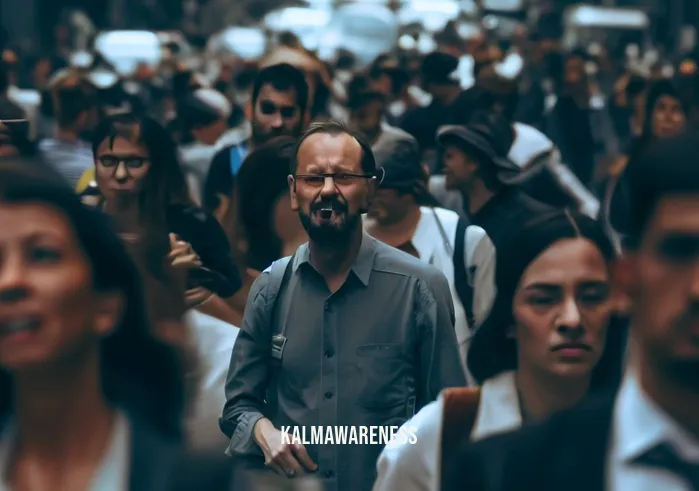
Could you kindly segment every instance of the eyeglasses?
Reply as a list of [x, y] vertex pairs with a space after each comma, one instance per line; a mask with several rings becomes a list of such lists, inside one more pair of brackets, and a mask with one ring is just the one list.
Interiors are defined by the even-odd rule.
[[295, 176], [295, 179], [298, 179], [302, 181], [306, 184], [313, 187], [319, 187], [323, 185], [328, 178], [332, 179], [335, 185], [344, 186], [352, 184], [360, 179], [369, 179], [375, 177], [370, 174], [334, 173], [323, 173], [321, 174], [300, 174]]
[[116, 167], [123, 162], [126, 168], [131, 169], [138, 169], [142, 167], [149, 159], [145, 157], [137, 156], [119, 156], [106, 155], [98, 157], [98, 161], [105, 167], [109, 168]]

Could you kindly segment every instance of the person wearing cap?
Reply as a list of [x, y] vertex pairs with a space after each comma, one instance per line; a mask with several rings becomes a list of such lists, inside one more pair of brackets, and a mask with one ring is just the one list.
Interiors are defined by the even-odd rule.
[[228, 120], [232, 112], [232, 105], [223, 94], [214, 89], [208, 88], [199, 88], [186, 96], [179, 106], [178, 115], [186, 124], [195, 141], [179, 147], [179, 151], [181, 163], [186, 173], [189, 187], [195, 202], [201, 203], [204, 183], [214, 156], [216, 152], [228, 145], [240, 143], [240, 137], [239, 133], [229, 128]]
[[54, 136], [39, 141], [38, 149], [42, 159], [56, 169], [71, 187], [75, 189], [83, 174], [94, 167], [94, 162], [91, 147], [83, 138], [92, 129], [95, 118], [96, 107], [90, 93], [86, 81], [74, 73], [66, 73], [64, 77], [56, 80], [51, 92], [55, 122]]
[[509, 126], [498, 125], [494, 118], [484, 116], [465, 126], [453, 125], [442, 127], [437, 134], [437, 141], [444, 150], [444, 170], [446, 189], [459, 191], [463, 197], [465, 211], [471, 223], [483, 228], [498, 249], [503, 239], [503, 235], [512, 224], [528, 220], [541, 213], [550, 210], [549, 206], [530, 197], [517, 187], [520, 170], [519, 166], [506, 157], [512, 144], [513, 135]]
[[[442, 271], [448, 280], [455, 309], [455, 330], [464, 367], [471, 335], [486, 316], [494, 298], [493, 282], [495, 253], [492, 243], [482, 228], [469, 224], [455, 212], [439, 207], [437, 200], [427, 191], [427, 175], [420, 163], [418, 144], [413, 137], [406, 135], [403, 139], [394, 141], [391, 147], [386, 146], [374, 151], [378, 166], [383, 176], [365, 220], [365, 227], [368, 233], [385, 243], [412, 255]], [[467, 379], [470, 385], [473, 381], [467, 372]]]
[[286, 135], [299, 136], [304, 125], [309, 101], [309, 86], [302, 71], [288, 64], [281, 63], [265, 68], [259, 72], [253, 84], [251, 101], [247, 111], [252, 127], [252, 134], [248, 140], [224, 147], [217, 152], [212, 161], [204, 186], [203, 207], [211, 212], [215, 212], [232, 200], [235, 177], [243, 161], [249, 152], [276, 137]]
[[699, 344], [697, 312], [699, 301], [699, 167], [691, 164], [699, 151], [697, 132], [688, 132], [676, 137], [652, 142], [635, 163], [629, 176], [630, 216], [629, 233], [624, 252], [614, 266], [614, 288], [630, 300], [629, 354], [619, 390], [561, 413], [525, 430], [506, 433], [459, 448], [453, 458], [451, 478], [442, 490], [497, 491], [560, 489], [571, 491], [691, 491], [699, 489]]
[[427, 107], [418, 107], [408, 111], [400, 124], [401, 128], [416, 138], [420, 147], [423, 162], [427, 164], [432, 173], [438, 166], [437, 150], [434, 139], [439, 126], [456, 123], [453, 104], [462, 92], [458, 71], [459, 59], [446, 53], [434, 52], [424, 58], [420, 69], [423, 88], [433, 99]]

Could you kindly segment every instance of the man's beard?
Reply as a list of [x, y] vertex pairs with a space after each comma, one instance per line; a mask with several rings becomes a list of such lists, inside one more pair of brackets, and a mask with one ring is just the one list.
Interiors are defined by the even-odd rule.
[[[300, 209], [299, 210], [299, 218], [311, 241], [321, 246], [339, 246], [347, 243], [353, 234], [361, 219], [361, 214], [350, 214], [346, 205], [337, 200], [330, 202], [318, 202], [311, 206], [310, 214]], [[338, 223], [314, 223], [312, 215], [322, 208], [331, 204], [336, 213], [342, 213], [343, 219]]]
[[266, 132], [261, 124], [253, 120], [252, 125], [252, 139], [256, 144], [261, 145], [266, 143], [277, 137], [284, 136], [298, 137], [301, 133], [301, 123], [292, 129], [288, 129], [284, 127]]

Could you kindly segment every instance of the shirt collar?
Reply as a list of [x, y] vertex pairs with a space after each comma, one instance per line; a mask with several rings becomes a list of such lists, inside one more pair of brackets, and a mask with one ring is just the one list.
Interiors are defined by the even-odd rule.
[[522, 424], [522, 420], [514, 371], [508, 371], [484, 382], [481, 391], [481, 399], [475, 424], [471, 436], [471, 440], [479, 440], [503, 432], [520, 428]]
[[634, 369], [629, 369], [625, 375], [624, 381], [617, 397], [614, 413], [614, 458], [619, 461], [630, 462], [657, 445], [665, 442], [669, 443], [685, 458], [693, 462], [699, 463], [699, 442], [689, 434], [649, 397], [643, 390], [638, 379], [638, 375]]
[[[364, 286], [368, 286], [374, 263], [374, 259], [376, 254], [376, 240], [367, 234], [363, 232], [359, 252], [351, 269]], [[310, 267], [310, 251], [307, 242], [300, 246], [295, 255], [292, 270], [294, 274], [302, 264], [308, 264]]]

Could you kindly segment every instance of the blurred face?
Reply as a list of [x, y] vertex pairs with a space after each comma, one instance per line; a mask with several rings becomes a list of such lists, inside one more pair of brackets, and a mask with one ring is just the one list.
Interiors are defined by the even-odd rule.
[[285, 135], [298, 136], [301, 130], [304, 116], [298, 106], [297, 95], [294, 89], [286, 91], [278, 91], [271, 85], [267, 84], [262, 86], [255, 103], [253, 115], [253, 137], [256, 142], [263, 143], [279, 136]]
[[584, 82], [585, 78], [585, 65], [583, 59], [576, 57], [571, 57], [565, 61], [564, 78], [567, 85], [576, 86]]
[[108, 138], [101, 143], [97, 150], [95, 175], [98, 186], [103, 196], [108, 200], [131, 198], [139, 194], [142, 189], [150, 167], [150, 163], [147, 149], [141, 145], [121, 137], [116, 137], [112, 143]]
[[638, 339], [644, 359], [658, 370], [670, 371], [674, 377], [695, 385], [699, 374], [699, 195], [669, 197], [661, 199], [646, 228], [645, 235], [637, 250], [628, 252], [622, 262], [626, 276], [626, 283], [632, 302], [634, 335]]
[[363, 106], [352, 112], [350, 120], [352, 127], [366, 136], [371, 141], [378, 137], [381, 131], [381, 123], [384, 113], [385, 106], [383, 102], [379, 100], [372, 100], [363, 105]]
[[444, 152], [443, 160], [444, 162], [444, 172], [447, 189], [454, 190], [466, 189], [474, 183], [477, 177], [478, 163], [472, 159], [459, 147], [452, 145], [446, 145]]
[[586, 239], [567, 239], [556, 242], [534, 260], [524, 272], [513, 300], [514, 332], [517, 342], [519, 366], [533, 367], [540, 372], [567, 377], [588, 377], [603, 353], [606, 336], [606, 330], [611, 313], [612, 305], [610, 298], [610, 276], [607, 263], [598, 248]]
[[97, 348], [96, 341], [114, 328], [119, 318], [118, 296], [96, 292], [93, 285], [91, 268], [69, 221], [63, 213], [47, 204], [0, 204], [0, 219], [4, 225], [0, 230], [0, 366], [9, 371], [14, 371], [52, 365]]
[[684, 129], [686, 121], [686, 117], [679, 100], [669, 95], [660, 96], [654, 105], [651, 124], [652, 134], [657, 138], [669, 138], [678, 134]]
[[341, 243], [349, 239], [357, 227], [361, 227], [361, 214], [369, 208], [375, 185], [375, 177], [366, 177], [361, 167], [362, 151], [361, 146], [352, 136], [345, 134], [336, 135], [323, 133], [317, 133], [308, 137], [299, 148], [297, 160], [296, 178], [289, 176], [292, 209], [298, 212], [302, 223], [311, 240], [321, 245], [329, 245]]
[[388, 225], [397, 223], [404, 219], [407, 214], [413, 207], [417, 206], [414, 199], [410, 193], [406, 193], [393, 189], [380, 188], [376, 190], [374, 198], [369, 209], [368, 216], [382, 225]]

